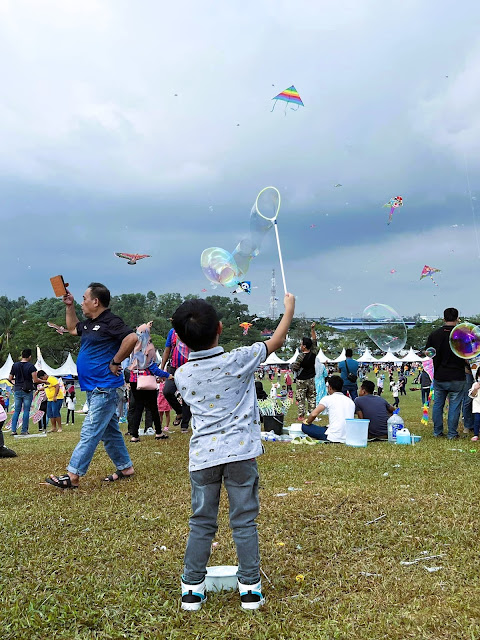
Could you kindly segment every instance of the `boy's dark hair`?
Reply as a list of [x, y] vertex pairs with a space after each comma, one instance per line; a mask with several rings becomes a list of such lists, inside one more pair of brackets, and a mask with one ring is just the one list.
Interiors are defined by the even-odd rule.
[[311, 350], [312, 346], [312, 339], [308, 337], [303, 337], [302, 339], [302, 343], [305, 347], [307, 350]]
[[40, 369], [37, 373], [37, 377], [39, 378], [43, 378], [47, 375], [45, 371], [41, 370]]
[[111, 295], [110, 292], [106, 286], [97, 282], [93, 282], [88, 285], [88, 287], [90, 290], [92, 299], [98, 299], [100, 303], [103, 307], [108, 308], [110, 304]]
[[369, 394], [373, 395], [375, 388], [373, 381], [367, 380], [366, 380], [362, 382], [361, 387], [362, 388]]
[[32, 353], [32, 350], [28, 348], [23, 350], [22, 351], [22, 358], [27, 358], [31, 357]]
[[350, 357], [350, 359], [353, 355], [353, 353], [352, 349], [348, 348], [345, 353], [346, 353], [346, 357]]
[[327, 378], [327, 382], [332, 389], [336, 392], [341, 392], [343, 388], [344, 381], [343, 380], [340, 376], [336, 375], [333, 375]]
[[457, 320], [459, 316], [459, 311], [455, 308], [448, 308], [444, 310], [444, 321], [447, 322], [453, 322]]
[[194, 299], [186, 301], [179, 306], [174, 313], [172, 319], [173, 327], [182, 342], [183, 342], [193, 351], [200, 351], [210, 348], [214, 342], [217, 332], [219, 320], [218, 315], [213, 306], [202, 299]]

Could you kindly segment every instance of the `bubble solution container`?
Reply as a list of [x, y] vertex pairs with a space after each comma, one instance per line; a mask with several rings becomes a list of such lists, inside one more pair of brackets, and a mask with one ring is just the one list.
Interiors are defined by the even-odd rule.
[[387, 423], [388, 441], [392, 443], [396, 443], [396, 434], [399, 429], [403, 429], [404, 425], [404, 421], [399, 414], [399, 409], [396, 409], [393, 414], [388, 420]]
[[213, 566], [207, 567], [207, 573], [205, 578], [206, 588], [207, 591], [236, 590], [237, 584], [237, 575], [238, 566]]
[[366, 447], [368, 438], [368, 428], [370, 420], [362, 419], [346, 419], [346, 439], [345, 443], [347, 446], [358, 447]]

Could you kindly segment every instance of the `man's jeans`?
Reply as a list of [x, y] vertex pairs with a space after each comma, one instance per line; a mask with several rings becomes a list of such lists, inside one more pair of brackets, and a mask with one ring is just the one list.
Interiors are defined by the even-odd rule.
[[15, 410], [13, 415], [11, 428], [13, 435], [17, 430], [17, 425], [23, 404], [23, 414], [22, 433], [28, 433], [29, 417], [30, 409], [33, 398], [33, 392], [27, 392], [20, 390], [14, 392], [15, 404]]
[[87, 391], [88, 412], [81, 429], [80, 440], [73, 453], [67, 468], [69, 472], [82, 476], [86, 473], [100, 440], [103, 440], [106, 451], [118, 470], [123, 470], [132, 466], [130, 458], [122, 435], [119, 428], [116, 412], [119, 391], [115, 388], [97, 388], [92, 391]]
[[463, 418], [463, 423], [464, 429], [472, 430], [474, 427], [474, 417], [472, 411], [472, 398], [469, 397], [468, 392], [473, 384], [474, 380], [472, 373], [466, 373], [466, 385], [462, 408]]
[[464, 381], [450, 381], [446, 382], [434, 381], [434, 401], [432, 414], [434, 431], [433, 432], [434, 436], [439, 436], [443, 434], [443, 412], [447, 396], [449, 400], [448, 419], [448, 432], [447, 437], [451, 439], [458, 436], [458, 424], [463, 400], [467, 383]]
[[345, 396], [346, 395], [348, 390], [350, 396], [352, 400], [355, 400], [358, 396], [358, 391], [357, 384], [355, 383], [348, 382], [344, 382], [342, 390]]
[[326, 431], [328, 427], [314, 425], [314, 424], [307, 425], [302, 423], [302, 432], [315, 439], [323, 441], [327, 441]]
[[190, 473], [192, 508], [193, 513], [189, 521], [190, 531], [185, 554], [183, 580], [187, 584], [200, 584], [206, 575], [206, 568], [210, 555], [212, 541], [218, 528], [217, 519], [222, 479], [228, 494], [230, 525], [236, 546], [238, 561], [237, 579], [244, 584], [256, 584], [260, 579], [260, 562], [257, 526], [255, 520], [259, 512], [258, 484], [259, 478], [256, 460], [252, 459], [219, 465]]

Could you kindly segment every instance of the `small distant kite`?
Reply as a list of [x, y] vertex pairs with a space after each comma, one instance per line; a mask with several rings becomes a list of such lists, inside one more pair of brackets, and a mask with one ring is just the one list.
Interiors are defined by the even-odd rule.
[[433, 268], [427, 265], [425, 265], [422, 270], [420, 278], [420, 280], [426, 277], [430, 277], [430, 278], [435, 285], [436, 286], [438, 286], [433, 277], [432, 277], [434, 273], [438, 273], [442, 270], [435, 268]]
[[251, 322], [254, 323], [262, 318], [259, 317], [254, 317]]
[[398, 196], [396, 197], [392, 197], [387, 203], [382, 206], [386, 207], [390, 207], [390, 208], [389, 218], [387, 223], [388, 225], [392, 222], [393, 214], [395, 209], [403, 206], [403, 200], [402, 196]]
[[310, 229], [313, 229], [317, 227], [317, 225], [315, 224], [311, 224], [310, 227]]
[[251, 282], [249, 281], [242, 281], [244, 282], [239, 282], [238, 285], [239, 288], [234, 289], [231, 294], [240, 293], [244, 293], [251, 294]]
[[51, 328], [54, 328], [58, 334], [62, 335], [69, 330], [66, 330], [63, 326], [59, 326], [51, 322], [47, 322], [47, 326]]
[[204, 288], [200, 291], [203, 293], [207, 292], [207, 289]]
[[340, 183], [338, 183], [333, 186], [336, 188], [344, 186]]
[[304, 105], [296, 88], [292, 85], [271, 99], [275, 101], [272, 111], [271, 109], [272, 113], [274, 109], [278, 100], [285, 101], [285, 116], [286, 112], [288, 103], [292, 103], [298, 107], [295, 110], [292, 106], [291, 109], [296, 111], [299, 107]]
[[248, 330], [251, 328], [252, 324], [248, 322], [244, 322], [239, 325], [242, 329], [243, 327], [243, 335], [247, 335], [248, 334]]
[[390, 272], [390, 274], [392, 274], [396, 273], [396, 270], [395, 269], [391, 269]]
[[146, 254], [132, 254], [119, 252], [115, 252], [114, 255], [120, 258], [122, 258], [128, 260], [127, 264], [132, 265], [136, 265], [137, 261], [142, 259], [151, 257], [150, 255]]

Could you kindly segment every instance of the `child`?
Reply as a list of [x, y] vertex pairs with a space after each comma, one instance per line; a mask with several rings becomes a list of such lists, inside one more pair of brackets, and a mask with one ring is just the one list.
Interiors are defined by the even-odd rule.
[[393, 406], [397, 408], [399, 407], [399, 387], [398, 383], [393, 383], [392, 390], [393, 397], [394, 401]]
[[286, 398], [287, 396], [287, 390], [286, 385], [282, 385], [282, 387], [280, 391], [279, 389], [278, 397], [282, 398]]
[[270, 398], [275, 399], [276, 399], [277, 395], [277, 391], [280, 385], [277, 383], [272, 383], [272, 385], [270, 391]]
[[165, 378], [160, 378], [158, 394], [157, 399], [157, 404], [160, 420], [160, 424], [162, 427], [163, 416], [165, 416], [166, 424], [165, 422], [164, 430], [167, 431], [169, 430], [170, 422], [170, 415], [171, 407], [164, 395], [163, 392], [165, 384]]
[[69, 393], [66, 398], [67, 414], [66, 421], [66, 425], [70, 424], [68, 423], [71, 415], [72, 425], [74, 424], [74, 416], [75, 412], [76, 398], [75, 393], [71, 394]]
[[190, 442], [189, 467], [192, 490], [192, 515], [189, 522], [190, 531], [185, 554], [182, 580], [182, 609], [192, 611], [199, 610], [205, 598], [205, 576], [213, 539], [217, 530], [217, 517], [222, 480], [225, 485], [229, 498], [230, 522], [238, 556], [238, 584], [242, 609], [259, 609], [264, 603], [261, 587], [258, 537], [256, 519], [259, 509], [258, 487], [259, 477], [255, 458], [263, 452], [260, 434], [260, 418], [254, 386], [254, 371], [269, 355], [283, 345], [294, 313], [295, 298], [287, 293], [284, 300], [285, 312], [272, 337], [268, 340], [225, 353], [218, 343], [223, 327], [214, 308], [203, 299], [187, 300], [173, 314], [173, 326], [179, 337], [191, 350], [189, 360], [174, 372], [176, 385], [192, 412], [192, 436]]
[[469, 397], [473, 399], [472, 404], [472, 412], [474, 416], [474, 436], [470, 439], [473, 441], [478, 441], [479, 437], [480, 429], [480, 384], [479, 380], [480, 376], [480, 368], [477, 368], [475, 379], [475, 382], [471, 388], [468, 393]]

